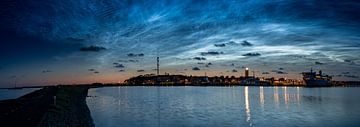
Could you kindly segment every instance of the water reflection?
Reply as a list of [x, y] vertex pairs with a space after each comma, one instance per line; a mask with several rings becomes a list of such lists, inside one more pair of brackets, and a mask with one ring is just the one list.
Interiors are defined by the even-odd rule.
[[160, 110], [161, 112], [160, 105], [160, 87], [157, 87], [157, 123], [158, 127], [160, 127], [160, 118], [161, 120], [160, 115], [161, 117]]
[[284, 100], [286, 108], [288, 108], [289, 95], [288, 95], [287, 91], [287, 87], [283, 87], [283, 90]]
[[264, 107], [264, 90], [263, 86], [260, 86], [259, 89], [260, 89], [259, 91], [260, 103], [263, 110]]
[[248, 86], [247, 85], [244, 89], [245, 103], [246, 118], [246, 121], [250, 124], [248, 125], [252, 126], [252, 122], [250, 121], [251, 119], [250, 109], [249, 100], [248, 90]]
[[115, 88], [104, 88], [90, 89], [87, 103], [89, 107], [96, 126], [107, 127], [117, 126], [132, 127], [141, 127], [145, 126], [154, 127], [164, 126], [179, 127], [187, 126], [226, 127], [242, 126], [246, 127], [251, 126], [265, 126], [269, 127], [288, 126], [360, 126], [360, 107], [359, 94], [360, 88], [313, 88], [291, 87], [119, 87]]
[[[277, 88], [279, 87], [274, 87], [273, 94], [273, 102], [274, 102], [276, 106], [280, 106], [283, 105], [282, 107], [278, 107], [279, 108], [292, 108], [289, 106], [294, 106], [293, 104], [301, 105], [300, 104], [301, 99], [300, 96], [300, 87], [283, 87]], [[262, 99], [261, 95], [263, 91], [260, 87], [260, 102], [262, 101]], [[282, 90], [279, 90], [280, 89]]]
[[296, 93], [296, 97], [298, 107], [300, 104], [300, 87], [296, 87], [297, 92]]
[[276, 87], [275, 86], [273, 95], [274, 97], [274, 101], [276, 105], [279, 105], [279, 100], [278, 87]]

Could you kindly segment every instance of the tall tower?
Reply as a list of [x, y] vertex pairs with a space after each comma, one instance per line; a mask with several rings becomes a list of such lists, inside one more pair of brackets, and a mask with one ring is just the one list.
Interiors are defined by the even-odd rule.
[[245, 78], [248, 78], [249, 76], [249, 68], [245, 68]]
[[156, 68], [157, 72], [157, 75], [159, 75], [159, 57], [157, 57], [157, 70]]

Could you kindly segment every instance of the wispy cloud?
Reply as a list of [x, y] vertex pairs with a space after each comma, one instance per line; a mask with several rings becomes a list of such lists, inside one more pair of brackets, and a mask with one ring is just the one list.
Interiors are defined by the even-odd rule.
[[324, 63], [316, 61], [315, 64], [318, 65], [323, 65]]
[[[203, 69], [203, 65], [211, 71], [235, 68], [239, 70], [242, 66], [257, 68], [262, 72], [273, 69], [275, 64], [285, 68], [287, 73], [300, 72], [312, 66], [325, 69], [333, 73], [343, 70], [357, 72], [360, 66], [360, 50], [359, 23], [358, 18], [353, 16], [358, 12], [357, 2], [352, 1], [336, 3], [329, 1], [323, 1], [316, 4], [309, 4], [309, 2], [252, 0], [244, 2], [220, 1], [174, 0], [170, 2], [156, 1], [142, 1], [132, 2], [117, 0], [110, 0], [106, 3], [99, 1], [86, 2], [78, 1], [63, 2], [44, 0], [43, 3], [50, 6], [43, 6], [32, 10], [12, 8], [1, 8], [7, 15], [0, 16], [4, 23], [9, 25], [1, 28], [2, 31], [14, 31], [13, 25], [20, 29], [16, 30], [18, 35], [29, 35], [35, 39], [21, 39], [13, 34], [6, 34], [0, 41], [5, 43], [0, 53], [0, 58], [14, 58], [19, 56], [35, 54], [29, 58], [42, 64], [53, 64], [57, 68], [76, 68], [81, 65], [83, 70], [90, 68], [100, 69], [102, 73], [109, 73], [123, 69], [126, 64], [126, 72], [135, 72], [140, 69], [149, 70], [157, 65], [155, 57], [159, 56], [161, 67], [171, 70], [175, 68], [187, 68], [191, 70], [193, 66]], [[18, 69], [9, 67], [16, 64], [32, 67], [26, 63], [8, 59], [3, 61], [10, 61], [8, 65], [0, 65], [5, 69], [14, 72], [20, 71]], [[25, 6], [38, 6], [38, 2], [24, 2]], [[75, 73], [74, 69], [63, 69], [64, 73]], [[42, 14], [43, 10], [57, 10]], [[35, 57], [47, 58], [45, 60], [36, 60]], [[278, 69], [271, 73], [277, 74], [282, 69]], [[88, 72], [94, 73], [99, 71], [94, 69]], [[96, 52], [94, 53], [79, 53], [79, 49], [82, 52]], [[24, 51], [34, 47], [29, 53]], [[36, 73], [44, 68], [38, 67]], [[23, 17], [21, 18], [7, 18], [9, 17]], [[205, 63], [198, 66], [198, 62]], [[235, 62], [235, 66], [228, 65]], [[24, 57], [18, 59], [28, 59]]]
[[221, 44], [214, 44], [215, 47], [225, 47], [227, 45], [223, 43]]
[[145, 55], [142, 53], [137, 54], [131, 53], [127, 54], [128, 57], [143, 57]]
[[246, 41], [244, 41], [240, 44], [243, 46], [252, 46], [254, 45], [249, 42], [245, 40]]
[[201, 69], [198, 67], [193, 67], [192, 70], [195, 71], [199, 71]]
[[204, 56], [211, 55], [218, 55], [223, 54], [223, 52], [209, 51], [207, 52], [201, 52], [200, 54]]
[[205, 60], [207, 59], [203, 57], [202, 57], [196, 57], [192, 58], [195, 60], [200, 60], [198, 61]]
[[244, 56], [252, 57], [257, 56], [261, 56], [261, 54], [259, 53], [247, 53], [245, 54], [242, 55]]
[[145, 72], [145, 70], [144, 70], [140, 69], [142, 70], [137, 70], [137, 72]]
[[86, 47], [82, 47], [81, 46], [80, 51], [87, 52], [98, 52], [103, 50], [107, 50], [106, 49], [105, 47], [97, 46], [92, 46], [94, 45]]
[[43, 70], [42, 73], [49, 73], [53, 71], [50, 70]]
[[122, 64], [117, 64], [113, 67], [118, 68], [124, 68], [126, 67]]

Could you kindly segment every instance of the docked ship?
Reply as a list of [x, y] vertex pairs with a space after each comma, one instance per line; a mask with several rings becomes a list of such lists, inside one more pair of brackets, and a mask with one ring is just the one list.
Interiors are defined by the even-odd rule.
[[321, 69], [318, 74], [311, 69], [311, 71], [309, 72], [305, 72], [301, 73], [303, 74], [303, 80], [305, 81], [306, 85], [306, 86], [313, 87], [332, 86], [331, 85], [331, 83], [332, 77], [327, 75], [323, 75]]

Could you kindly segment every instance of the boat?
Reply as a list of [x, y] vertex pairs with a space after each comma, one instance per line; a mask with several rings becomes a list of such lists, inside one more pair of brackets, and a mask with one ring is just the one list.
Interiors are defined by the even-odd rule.
[[303, 74], [303, 79], [306, 84], [306, 86], [311, 87], [318, 87], [331, 86], [331, 83], [332, 77], [328, 75], [323, 75], [321, 69], [318, 74], [311, 69], [311, 71], [309, 72], [305, 72], [301, 73]]

